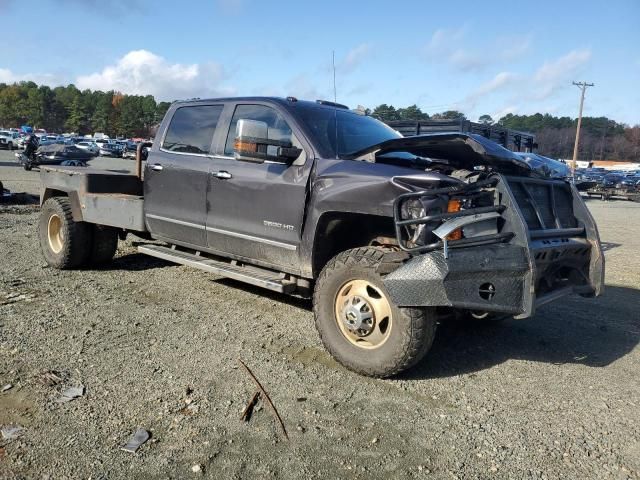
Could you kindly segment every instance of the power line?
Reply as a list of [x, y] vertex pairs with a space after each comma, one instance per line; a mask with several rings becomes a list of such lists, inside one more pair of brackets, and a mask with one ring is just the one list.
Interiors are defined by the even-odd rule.
[[579, 82], [573, 82], [573, 84], [581, 89], [581, 96], [579, 110], [574, 148], [572, 163], [571, 165], [572, 171], [575, 171], [578, 152], [580, 132], [584, 102], [586, 89], [595, 85], [593, 83]]

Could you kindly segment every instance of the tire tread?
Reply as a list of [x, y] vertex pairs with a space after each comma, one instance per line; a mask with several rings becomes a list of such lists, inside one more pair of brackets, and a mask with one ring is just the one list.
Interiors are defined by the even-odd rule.
[[406, 333], [410, 339], [405, 344], [405, 348], [395, 353], [393, 357], [384, 362], [366, 367], [352, 362], [338, 351], [326, 338], [322, 328], [316, 306], [321, 300], [321, 290], [325, 281], [336, 271], [344, 269], [356, 264], [374, 271], [383, 259], [385, 253], [382, 249], [373, 247], [360, 247], [342, 252], [335, 257], [325, 266], [317, 280], [314, 292], [314, 313], [316, 326], [321, 338], [322, 342], [334, 358], [351, 370], [370, 376], [381, 378], [393, 376], [413, 366], [423, 358], [432, 345], [435, 336], [436, 318], [435, 313], [432, 309], [416, 308], [400, 308], [401, 312], [409, 318], [409, 328]]

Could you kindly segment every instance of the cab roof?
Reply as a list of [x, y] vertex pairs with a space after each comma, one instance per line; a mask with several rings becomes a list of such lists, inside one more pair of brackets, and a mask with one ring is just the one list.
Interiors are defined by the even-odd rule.
[[286, 108], [294, 108], [298, 106], [332, 109], [339, 108], [349, 110], [348, 106], [324, 100], [308, 101], [310, 100], [300, 100], [294, 97], [256, 96], [241, 96], [237, 97], [199, 98], [184, 100], [179, 100], [173, 103], [176, 105], [186, 105], [194, 103], [213, 102], [262, 102], [282, 105]]

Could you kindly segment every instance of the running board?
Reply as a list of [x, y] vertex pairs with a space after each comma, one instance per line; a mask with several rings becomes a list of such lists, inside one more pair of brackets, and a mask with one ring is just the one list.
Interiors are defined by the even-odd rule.
[[188, 266], [246, 283], [282, 293], [293, 293], [297, 286], [296, 282], [287, 278], [283, 278], [283, 274], [258, 267], [233, 264], [186, 252], [172, 248], [158, 245], [146, 245], [138, 247], [138, 252], [151, 256], [179, 264]]

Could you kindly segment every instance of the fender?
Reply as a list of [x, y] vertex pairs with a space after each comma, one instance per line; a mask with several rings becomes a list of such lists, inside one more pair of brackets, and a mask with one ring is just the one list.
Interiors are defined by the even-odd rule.
[[59, 187], [43, 187], [40, 197], [40, 206], [42, 206], [49, 198], [57, 196], [63, 196], [68, 197], [71, 205], [72, 217], [74, 221], [79, 222], [84, 221], [79, 194], [77, 191], [72, 189], [58, 186]]
[[385, 164], [371, 163], [363, 161], [318, 159], [316, 163], [316, 170], [311, 181], [311, 191], [304, 224], [300, 255], [300, 261], [303, 276], [311, 278], [313, 274], [314, 247], [321, 218], [327, 214], [351, 214], [364, 216], [368, 219], [393, 219], [393, 202], [398, 195], [412, 190], [411, 185], [424, 186], [449, 184], [458, 180], [436, 172], [420, 172], [415, 169]]

